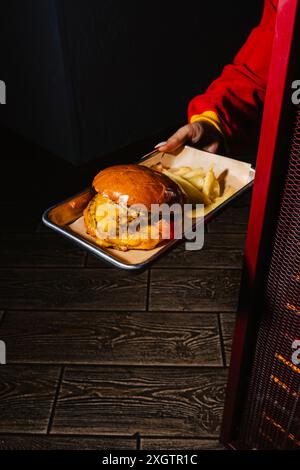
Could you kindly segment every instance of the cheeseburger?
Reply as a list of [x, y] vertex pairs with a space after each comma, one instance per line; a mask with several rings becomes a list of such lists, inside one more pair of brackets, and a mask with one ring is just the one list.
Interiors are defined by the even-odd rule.
[[[162, 173], [144, 166], [135, 164], [118, 165], [107, 168], [99, 172], [94, 179], [92, 184], [95, 194], [84, 211], [84, 220], [88, 235], [94, 237], [96, 243], [103, 247], [112, 247], [119, 250], [137, 249], [148, 250], [157, 246], [165, 236], [163, 234], [166, 228], [165, 223], [159, 215], [154, 223], [152, 216], [157, 207], [163, 204], [170, 206], [177, 203], [182, 206], [185, 201], [185, 195], [177, 183]], [[170, 230], [169, 238], [172, 238], [172, 230]]]

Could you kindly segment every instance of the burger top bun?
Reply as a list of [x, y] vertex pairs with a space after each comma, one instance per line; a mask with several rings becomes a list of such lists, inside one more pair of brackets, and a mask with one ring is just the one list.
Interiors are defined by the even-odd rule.
[[165, 175], [159, 172], [138, 164], [131, 164], [127, 165], [117, 165], [109, 167], [99, 172], [95, 177], [93, 181], [93, 187], [96, 192], [110, 199], [114, 202], [118, 203], [123, 200], [129, 206], [136, 204], [143, 204], [149, 211], [151, 208], [151, 204], [159, 204], [166, 203], [170, 205], [174, 203], [178, 203], [182, 204], [184, 201], [184, 196], [178, 185]]

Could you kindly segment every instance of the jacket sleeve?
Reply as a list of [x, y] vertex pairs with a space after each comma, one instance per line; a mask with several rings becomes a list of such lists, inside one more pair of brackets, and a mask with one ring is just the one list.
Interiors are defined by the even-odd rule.
[[277, 7], [278, 0], [265, 0], [263, 15], [260, 24], [252, 30], [247, 40], [234, 59], [232, 64], [225, 66], [220, 77], [213, 82], [204, 94], [198, 95], [191, 100], [188, 107], [188, 116], [189, 122], [193, 122], [205, 112], [210, 111], [216, 114], [220, 122], [227, 145], [231, 153], [239, 153], [259, 132], [261, 121], [262, 111], [265, 94], [274, 33]]

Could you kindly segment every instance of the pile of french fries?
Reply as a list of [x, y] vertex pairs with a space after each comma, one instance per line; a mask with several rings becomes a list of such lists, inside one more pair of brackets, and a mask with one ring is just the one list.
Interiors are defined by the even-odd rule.
[[208, 205], [214, 202], [216, 198], [220, 197], [220, 185], [218, 180], [216, 177], [212, 168], [211, 167], [206, 174], [202, 168], [192, 169], [191, 167], [167, 168], [163, 167], [161, 163], [152, 167], [161, 172], [177, 183], [186, 195], [190, 203], [197, 204], [195, 203]]

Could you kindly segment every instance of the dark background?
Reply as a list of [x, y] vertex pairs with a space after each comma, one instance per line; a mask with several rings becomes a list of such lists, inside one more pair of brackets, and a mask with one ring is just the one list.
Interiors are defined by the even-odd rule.
[[[239, 0], [215, 1], [190, 0], [186, 2], [122, 0], [12, 0], [1, 2], [0, 29], [0, 79], [5, 80], [7, 87], [7, 104], [0, 107], [0, 123], [22, 135], [48, 152], [39, 151], [37, 157], [50, 167], [57, 156], [78, 165], [101, 157], [104, 164], [106, 155], [131, 143], [155, 136], [165, 138], [171, 130], [185, 122], [188, 101], [195, 95], [202, 92], [232, 58], [247, 37], [251, 28], [259, 21], [263, 4], [262, 0], [243, 2]], [[22, 144], [17, 153], [25, 151]]]

